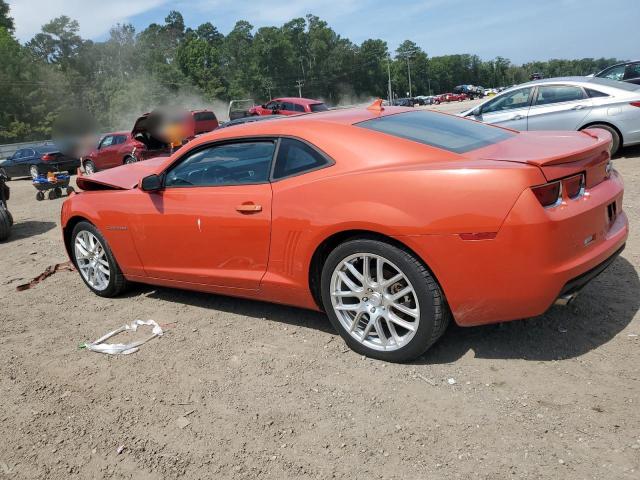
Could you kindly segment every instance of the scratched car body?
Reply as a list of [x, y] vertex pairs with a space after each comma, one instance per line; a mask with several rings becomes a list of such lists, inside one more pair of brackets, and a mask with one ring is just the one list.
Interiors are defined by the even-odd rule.
[[613, 261], [625, 243], [629, 226], [622, 208], [623, 182], [609, 161], [609, 132], [593, 128], [580, 132], [517, 132], [442, 113], [376, 105], [366, 109], [350, 109], [248, 124], [218, 130], [195, 139], [172, 156], [124, 166], [77, 179], [82, 192], [71, 196], [62, 207], [64, 243], [84, 282], [99, 296], [117, 296], [131, 281], [269, 301], [324, 311], [350, 347], [361, 353], [388, 361], [407, 361], [420, 355], [441, 336], [450, 320], [465, 327], [540, 315], [556, 302], [567, 303], [591, 279]]

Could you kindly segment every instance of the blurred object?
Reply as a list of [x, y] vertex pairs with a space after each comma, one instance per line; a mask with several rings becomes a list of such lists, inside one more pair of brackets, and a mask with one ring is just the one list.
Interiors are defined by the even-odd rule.
[[249, 116], [249, 110], [256, 105], [254, 99], [242, 99], [240, 100], [231, 100], [229, 104], [228, 111], [228, 117], [230, 121]]
[[7, 202], [10, 196], [10, 188], [6, 185], [7, 177], [0, 169], [0, 241], [3, 241], [9, 237], [12, 225], [13, 225], [13, 218], [8, 209]]

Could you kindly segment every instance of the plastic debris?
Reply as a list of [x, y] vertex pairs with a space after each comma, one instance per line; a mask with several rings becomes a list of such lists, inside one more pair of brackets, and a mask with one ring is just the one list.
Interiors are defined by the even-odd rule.
[[[129, 325], [125, 325], [113, 331], [108, 333], [94, 342], [81, 344], [79, 348], [84, 348], [96, 352], [114, 355], [119, 354], [125, 355], [137, 352], [141, 345], [158, 336], [163, 336], [163, 329], [153, 320], [136, 320]], [[126, 344], [115, 344], [103, 343], [108, 339], [122, 332], [136, 332], [139, 326], [153, 326], [152, 333], [149, 337], [142, 340], [136, 341]]]
[[453, 385], [456, 384], [456, 380], [453, 378], [448, 378], [448, 380], [447, 381], [449, 385]]
[[116, 454], [120, 454], [124, 451], [125, 447], [124, 445], [120, 445], [116, 450]]
[[74, 271], [75, 269], [74, 265], [70, 261], [66, 262], [49, 266], [45, 269], [43, 273], [32, 279], [29, 283], [20, 285], [19, 284], [16, 288], [17, 291], [21, 291], [29, 289], [33, 287], [45, 279], [59, 271]]

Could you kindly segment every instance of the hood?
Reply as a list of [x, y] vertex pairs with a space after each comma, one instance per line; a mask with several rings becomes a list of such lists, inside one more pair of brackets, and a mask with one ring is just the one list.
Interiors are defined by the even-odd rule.
[[102, 190], [106, 189], [123, 190], [129, 190], [137, 187], [141, 179], [149, 175], [160, 172], [164, 167], [170, 163], [170, 159], [166, 157], [158, 157], [140, 162], [120, 166], [100, 172], [94, 174], [90, 176], [78, 176], [76, 182], [78, 187], [83, 190]]

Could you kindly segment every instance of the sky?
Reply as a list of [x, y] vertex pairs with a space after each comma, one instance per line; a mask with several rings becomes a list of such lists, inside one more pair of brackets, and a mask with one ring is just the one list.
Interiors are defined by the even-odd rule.
[[640, 52], [637, 31], [640, 19], [640, 0], [471, 0], [224, 0], [8, 0], [16, 25], [16, 35], [22, 41], [27, 41], [50, 19], [64, 14], [79, 21], [82, 37], [97, 40], [105, 39], [110, 27], [117, 23], [132, 23], [138, 32], [152, 22], [161, 23], [172, 8], [181, 12], [187, 26], [195, 27], [209, 20], [224, 34], [229, 33], [237, 20], [248, 20], [254, 27], [281, 25], [291, 19], [311, 13], [324, 19], [339, 34], [358, 44], [371, 37], [386, 40], [393, 50], [405, 39], [413, 40], [430, 56], [461, 53], [478, 54], [483, 60], [503, 56], [518, 64], [530, 61], [558, 58], [611, 57], [622, 59], [640, 58]]

